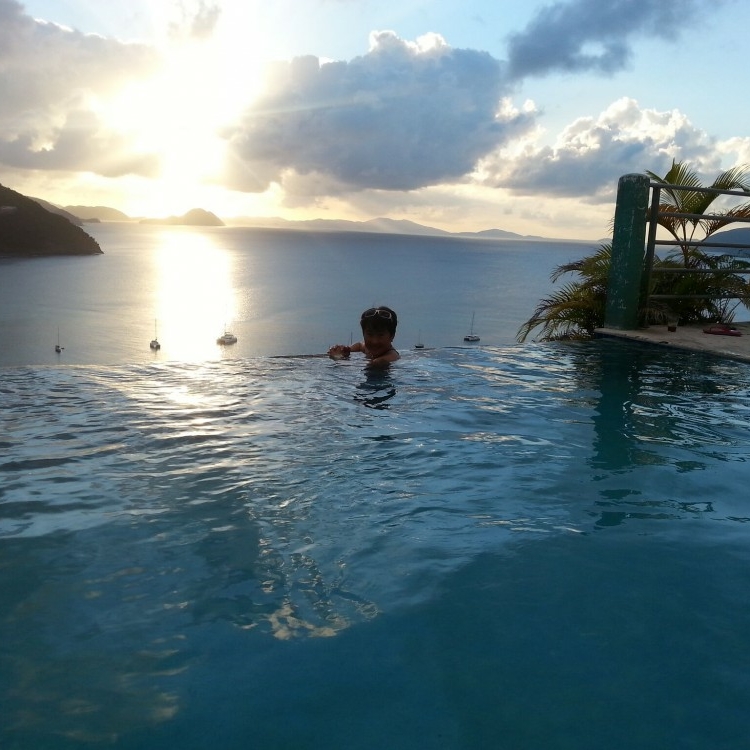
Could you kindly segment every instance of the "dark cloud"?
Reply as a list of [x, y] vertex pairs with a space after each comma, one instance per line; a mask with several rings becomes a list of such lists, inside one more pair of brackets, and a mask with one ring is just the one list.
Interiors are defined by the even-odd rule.
[[[629, 40], [634, 37], [652, 36], [674, 39], [685, 26], [688, 19], [698, 17], [698, 11], [708, 12], [706, 5], [695, 0], [683, 0], [679, 3], [668, 0], [574, 0], [570, 2], [557, 2], [542, 8], [523, 31], [509, 36], [508, 76], [514, 80], [533, 75], [543, 75], [553, 71], [574, 72], [592, 71], [610, 74], [622, 69], [629, 60], [631, 52]], [[714, 8], [724, 1], [716, 0]]]
[[[46, 161], [54, 169], [65, 163], [66, 168], [96, 172], [103, 168], [100, 160], [107, 150], [96, 146], [105, 143], [127, 152], [127, 144], [112, 134], [107, 134], [94, 116], [81, 113], [91, 98], [103, 97], [154, 69], [159, 62], [152, 50], [142, 45], [128, 44], [36, 21], [24, 13], [22, 6], [14, 0], [0, 0], [0, 160], [7, 158], [17, 165]], [[121, 164], [139, 165], [138, 170], [146, 168], [142, 156], [122, 157]], [[74, 147], [71, 140], [75, 136], [84, 144], [87, 138], [91, 140], [92, 148]], [[107, 163], [111, 165], [113, 157], [110, 153]], [[53, 153], [64, 148], [65, 152]]]
[[230, 137], [231, 185], [247, 191], [262, 191], [273, 181], [282, 182], [286, 173], [314, 177], [305, 184], [331, 191], [338, 182], [340, 189], [408, 190], [459, 179], [471, 172], [478, 160], [532, 125], [533, 114], [515, 112], [499, 113], [500, 101], [507, 91], [501, 63], [486, 53], [451, 48], [437, 36], [418, 45], [407, 43], [389, 31], [375, 34], [370, 52], [349, 62], [322, 63], [315, 57], [298, 58], [280, 67], [272, 91], [252, 107]]

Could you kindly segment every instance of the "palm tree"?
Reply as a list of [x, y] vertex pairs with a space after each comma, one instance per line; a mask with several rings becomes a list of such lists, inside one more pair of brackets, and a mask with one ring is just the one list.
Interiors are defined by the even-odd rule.
[[[662, 260], [655, 256], [649, 292], [654, 295], [662, 294], [677, 297], [667, 301], [651, 300], [646, 308], [641, 311], [641, 318], [645, 324], [663, 322], [665, 318], [677, 318], [682, 325], [711, 322], [728, 323], [732, 321], [735, 311], [739, 304], [750, 307], [750, 284], [744, 275], [737, 272], [750, 268], [748, 263], [729, 255], [715, 255], [693, 248], [684, 259], [680, 253], [673, 254]], [[688, 264], [689, 271], [680, 272], [684, 267]], [[668, 273], [658, 273], [665, 268]]]
[[[690, 214], [686, 217], [660, 216], [658, 222], [677, 240], [679, 251], [664, 258], [655, 257], [653, 263], [654, 274], [650, 277], [649, 294], [681, 295], [683, 299], [666, 304], [655, 299], [642, 311], [641, 318], [646, 323], [663, 322], [668, 315], [676, 315], [683, 324], [710, 321], [731, 322], [737, 303], [750, 307], [750, 282], [734, 271], [748, 269], [748, 264], [731, 256], [710, 254], [699, 248], [700, 242], [738, 219], [750, 217], [750, 201], [725, 211], [712, 210], [712, 218], [701, 218], [719, 195], [695, 190], [682, 191], [661, 188], [660, 212]], [[603, 325], [611, 259], [611, 244], [603, 244], [593, 256], [557, 267], [550, 276], [554, 284], [565, 273], [578, 273], [579, 280], [567, 284], [554, 294], [540, 301], [531, 318], [522, 325], [517, 334], [517, 341], [524, 342], [534, 328], [541, 327], [540, 340], [554, 340], [592, 337], [595, 329]], [[652, 172], [645, 172], [652, 180], [661, 183], [697, 188], [702, 186], [694, 170], [685, 164], [673, 161], [671, 168], [663, 178]], [[709, 187], [721, 190], [741, 190], [750, 193], [749, 167], [735, 167], [720, 174]], [[677, 273], [680, 268], [709, 271], [717, 273]], [[698, 227], [705, 233], [703, 237], [695, 238]], [[671, 273], [657, 273], [661, 269], [672, 269]]]
[[611, 261], [611, 243], [601, 245], [594, 255], [556, 267], [551, 274], [551, 282], [556, 283], [562, 275], [569, 273], [577, 273], [581, 280], [576, 282], [569, 282], [557, 292], [539, 302], [531, 318], [524, 323], [517, 333], [517, 341], [524, 342], [533, 329], [542, 326], [540, 339], [545, 341], [592, 337], [595, 329], [603, 324], [605, 310], [607, 286]]
[[[715, 193], [707, 193], [702, 191], [676, 190], [669, 188], [661, 188], [658, 223], [668, 231], [679, 244], [683, 257], [685, 267], [692, 267], [697, 259], [693, 252], [697, 244], [711, 236], [715, 232], [739, 219], [750, 218], [750, 201], [725, 211], [712, 210], [712, 218], [701, 218], [720, 196]], [[698, 188], [703, 187], [697, 174], [688, 164], [673, 161], [670, 170], [662, 177], [650, 171], [645, 172], [652, 180], [659, 183]], [[745, 191], [750, 197], [750, 180], [747, 166], [739, 166], [721, 173], [708, 188], [722, 190]], [[664, 212], [686, 214], [690, 216], [662, 216]], [[696, 239], [695, 234], [699, 226], [705, 235]]]
[[[721, 195], [700, 190], [675, 190], [661, 187], [658, 223], [667, 230], [678, 243], [679, 252], [668, 255], [664, 260], [654, 259], [654, 268], [673, 268], [678, 265], [693, 271], [714, 271], [714, 273], [657, 274], [655, 283], [651, 285], [651, 293], [678, 295], [682, 299], [670, 301], [669, 312], [684, 324], [711, 321], [730, 322], [738, 303], [728, 297], [736, 298], [747, 307], [750, 302], [750, 288], [743, 276], [731, 272], [748, 268], [747, 263], [728, 255], [719, 255], [705, 252], [701, 244], [714, 233], [739, 219], [750, 218], [750, 201], [724, 211], [711, 207]], [[695, 171], [686, 163], [673, 161], [671, 167], [663, 177], [649, 171], [644, 172], [654, 181], [665, 184], [697, 188], [704, 187]], [[738, 166], [719, 174], [709, 187], [716, 190], [745, 191], [750, 197], [750, 180], [747, 166]], [[663, 213], [680, 213], [684, 216], [670, 216]], [[703, 237], [695, 237], [699, 228], [703, 232]], [[711, 218], [701, 218], [710, 210]]]

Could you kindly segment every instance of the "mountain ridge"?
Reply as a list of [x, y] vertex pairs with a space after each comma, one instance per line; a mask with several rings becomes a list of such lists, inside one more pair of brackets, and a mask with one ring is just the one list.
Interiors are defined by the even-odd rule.
[[[718, 231], [712, 235], [711, 239], [718, 241], [733, 243], [750, 246], [750, 227], [738, 227], [740, 228], [729, 229]], [[724, 248], [723, 251], [731, 254], [731, 248]], [[721, 252], [723, 248], [714, 248], [714, 251]]]
[[224, 226], [273, 229], [297, 229], [315, 231], [344, 231], [429, 236], [459, 237], [483, 239], [509, 239], [541, 241], [555, 239], [537, 235], [525, 235], [497, 228], [482, 230], [475, 232], [451, 232], [405, 219], [394, 219], [383, 217], [366, 220], [324, 219], [290, 220], [277, 217], [257, 217], [243, 216], [220, 219], [214, 214], [203, 209], [192, 209], [181, 217], [153, 218], [142, 218], [130, 217], [119, 210], [103, 206], [77, 206], [69, 205], [64, 209], [84, 222], [99, 221], [131, 221], [146, 224], [180, 224], [210, 226]]

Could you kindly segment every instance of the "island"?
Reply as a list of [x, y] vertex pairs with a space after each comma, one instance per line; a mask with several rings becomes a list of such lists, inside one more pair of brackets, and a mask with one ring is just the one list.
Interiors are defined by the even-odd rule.
[[190, 210], [181, 216], [173, 216], [165, 218], [151, 218], [141, 219], [140, 224], [171, 225], [204, 226], [225, 226], [224, 222], [211, 212], [200, 208], [195, 208]]
[[33, 199], [0, 185], [0, 257], [26, 257], [49, 256], [90, 255], [102, 254], [102, 250], [96, 241], [81, 228], [63, 216], [50, 212]]
[[[67, 205], [64, 210], [83, 223], [100, 222], [130, 222], [153, 225], [208, 227], [238, 227], [260, 229], [298, 230], [308, 232], [354, 232], [416, 236], [453, 237], [482, 240], [555, 241], [560, 242], [589, 242], [585, 240], [564, 240], [536, 235], [524, 235], [496, 228], [472, 232], [468, 231], [454, 232], [420, 224], [410, 220], [382, 217], [366, 220], [322, 219], [291, 220], [278, 217], [260, 216], [238, 216], [222, 219], [215, 214], [202, 208], [193, 208], [181, 216], [157, 217], [131, 217], [117, 209], [103, 206]], [[610, 241], [604, 238], [598, 244]]]

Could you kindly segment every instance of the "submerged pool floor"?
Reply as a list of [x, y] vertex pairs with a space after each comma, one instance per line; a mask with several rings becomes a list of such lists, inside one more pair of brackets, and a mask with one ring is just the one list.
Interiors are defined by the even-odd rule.
[[309, 359], [263, 359], [190, 365], [107, 368], [8, 368], [0, 380], [0, 746], [14, 750], [79, 748], [415, 748], [742, 748], [750, 673], [750, 596], [747, 585], [749, 514], [745, 497], [750, 366], [609, 340], [581, 344], [411, 352], [386, 374], [368, 374], [359, 363]]

